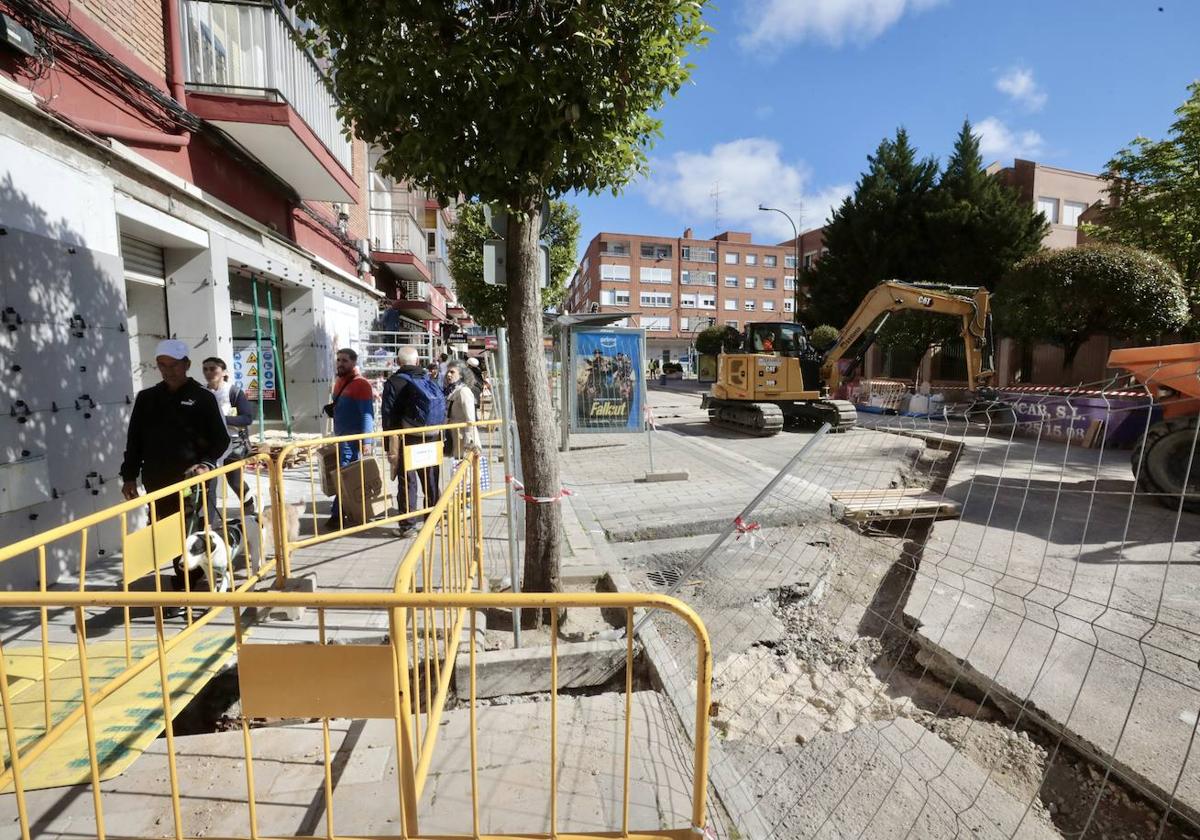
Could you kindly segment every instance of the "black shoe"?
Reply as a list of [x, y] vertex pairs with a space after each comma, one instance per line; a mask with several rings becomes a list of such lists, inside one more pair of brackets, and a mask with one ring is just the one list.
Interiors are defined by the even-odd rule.
[[340, 516], [330, 516], [322, 525], [322, 529], [327, 532], [339, 530], [344, 526]]
[[400, 538], [406, 538], [411, 536], [419, 530], [420, 523], [404, 522], [399, 525], [397, 533]]

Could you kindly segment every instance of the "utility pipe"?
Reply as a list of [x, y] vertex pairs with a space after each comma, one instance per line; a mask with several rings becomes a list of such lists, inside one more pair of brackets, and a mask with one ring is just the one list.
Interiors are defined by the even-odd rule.
[[164, 44], [166, 52], [166, 60], [167, 82], [171, 95], [181, 106], [186, 107], [185, 96], [185, 77], [183, 51], [181, 42], [182, 30], [179, 6], [180, 0], [162, 0], [164, 28]]
[[144, 129], [120, 126], [87, 117], [71, 116], [66, 118], [72, 123], [91, 132], [119, 140], [142, 144], [176, 148], [186, 147], [190, 141], [191, 134], [176, 135]]

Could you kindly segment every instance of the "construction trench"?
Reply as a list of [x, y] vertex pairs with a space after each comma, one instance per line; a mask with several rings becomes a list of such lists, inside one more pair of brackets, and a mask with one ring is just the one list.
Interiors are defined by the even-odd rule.
[[[893, 837], [941, 837], [1200, 838], [1190, 803], [1059, 723], [1027, 696], [1018, 695], [922, 633], [912, 595], [948, 553], [936, 532], [966, 508], [951, 478], [975, 452], [952, 434], [906, 429], [865, 429], [826, 441], [829, 455], [787, 470], [775, 493], [746, 514], [745, 528], [715, 541], [710, 523], [675, 521], [671, 537], [621, 532], [592, 536], [613, 566], [609, 573], [568, 578], [568, 586], [582, 590], [670, 591], [698, 611], [714, 639], [715, 666], [709, 787], [713, 828], [719, 837]], [[495, 611], [479, 620], [480, 655], [496, 657], [498, 679], [480, 694], [480, 706], [547, 706], [547, 629], [527, 629], [520, 655], [511, 650], [511, 617]], [[625, 689], [622, 615], [567, 614], [560, 630], [560, 656], [577, 649], [575, 676], [560, 682], [560, 698], [616, 697]], [[634, 691], [656, 691], [667, 696], [686, 737], [694, 701], [692, 641], [680, 625], [657, 618], [639, 627]], [[211, 683], [177, 718], [177, 735], [237, 728], [237, 674], [232, 670]], [[855, 495], [827, 489], [840, 486], [887, 487], [891, 505], [936, 504], [929, 517], [855, 515]], [[870, 470], [850, 447], [875, 448]], [[461, 683], [448, 708], [466, 708]]]

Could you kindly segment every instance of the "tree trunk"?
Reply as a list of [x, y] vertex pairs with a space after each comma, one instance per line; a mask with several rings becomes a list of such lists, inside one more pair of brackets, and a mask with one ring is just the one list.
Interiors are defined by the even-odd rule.
[[[520, 442], [523, 478], [527, 494], [536, 497], [557, 497], [561, 489], [557, 457], [556, 432], [551, 405], [543, 344], [541, 296], [538, 279], [540, 210], [537, 204], [523, 217], [516, 213], [509, 213], [506, 246], [506, 273], [508, 292], [506, 310], [509, 344], [513, 411]], [[561, 544], [561, 502], [537, 503], [525, 503], [525, 565], [522, 585], [525, 592], [559, 591], [559, 563]]]

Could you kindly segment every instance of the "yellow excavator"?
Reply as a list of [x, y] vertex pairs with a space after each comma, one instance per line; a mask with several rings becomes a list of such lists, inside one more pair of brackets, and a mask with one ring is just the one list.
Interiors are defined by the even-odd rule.
[[748, 324], [740, 351], [719, 355], [717, 380], [702, 402], [712, 424], [759, 436], [776, 435], [788, 421], [830, 422], [833, 431], [844, 431], [857, 423], [857, 411], [851, 402], [830, 398], [830, 391], [853, 376], [882, 325], [894, 311], [926, 311], [960, 318], [969, 382], [975, 391], [986, 391], [994, 375], [989, 292], [985, 288], [885, 281], [870, 290], [839, 334], [838, 339], [824, 354], [812, 347], [807, 329], [802, 324], [786, 322], [759, 322]]

